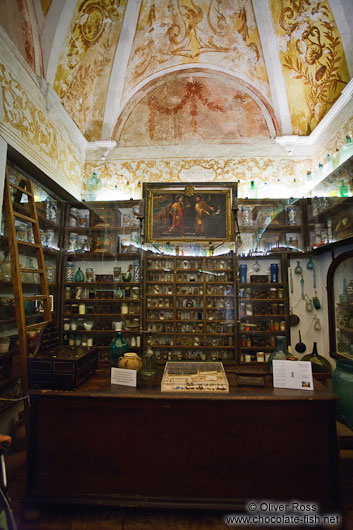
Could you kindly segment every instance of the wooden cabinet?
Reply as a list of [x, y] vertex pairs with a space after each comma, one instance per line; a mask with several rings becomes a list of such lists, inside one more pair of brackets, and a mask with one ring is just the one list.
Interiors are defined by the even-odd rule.
[[[17, 325], [14, 302], [14, 285], [9, 255], [8, 230], [3, 211], [0, 241], [0, 286], [1, 290], [0, 305], [0, 391], [3, 398], [16, 399], [21, 395], [21, 379], [22, 371], [19, 350]], [[60, 270], [60, 251], [62, 239], [62, 215], [64, 207], [64, 202], [52, 192], [32, 179], [32, 183], [39, 224], [52, 304], [52, 318], [54, 322], [58, 321], [59, 298], [58, 281]], [[16, 212], [23, 214], [22, 218], [15, 217], [15, 228], [18, 247], [20, 265], [28, 269], [38, 269], [35, 251], [32, 224], [25, 218], [29, 216], [27, 198], [13, 188], [12, 200], [16, 199]], [[23, 295], [29, 297], [40, 293], [40, 281], [38, 273], [33, 273], [29, 271], [21, 273]], [[26, 325], [30, 325], [42, 320], [43, 309], [42, 301], [25, 300], [24, 306]], [[20, 168], [8, 161], [7, 168], [8, 178], [13, 183], [20, 187], [25, 180], [31, 177]], [[14, 401], [0, 401], [0, 412], [12, 406]]]
[[146, 331], [152, 335], [152, 346], [155, 350], [158, 360], [220, 360], [226, 363], [235, 362], [236, 344], [235, 266], [234, 256], [208, 257], [181, 257], [154, 255], [147, 255], [144, 260], [145, 278], [145, 297]]
[[288, 299], [286, 259], [282, 256], [270, 256], [262, 257], [239, 258], [238, 262], [239, 272], [238, 296], [239, 316], [239, 360], [241, 364], [248, 363], [263, 363], [267, 361], [275, 346], [275, 335], [285, 335], [288, 339]]
[[335, 428], [335, 395], [315, 381], [315, 391], [262, 388], [231, 387], [228, 394], [178, 395], [160, 392], [160, 388], [133, 388], [111, 385], [109, 375], [101, 371], [74, 391], [31, 390], [31, 421], [27, 481], [27, 502], [59, 502], [151, 507], [210, 508], [234, 509], [244, 508], [250, 499], [268, 499], [269, 495], [277, 501], [288, 501], [292, 499], [318, 503], [322, 512], [338, 506], [338, 473]]
[[141, 262], [139, 221], [134, 213], [134, 209], [139, 207], [139, 201], [115, 201], [113, 202], [81, 203], [67, 205], [66, 219], [65, 248], [63, 263], [63, 309], [62, 316], [63, 344], [73, 346], [94, 346], [99, 348], [101, 360], [108, 360], [109, 346], [117, 330], [121, 325], [125, 339], [129, 344], [132, 351], [140, 352], [142, 331], [142, 294], [140, 278]]

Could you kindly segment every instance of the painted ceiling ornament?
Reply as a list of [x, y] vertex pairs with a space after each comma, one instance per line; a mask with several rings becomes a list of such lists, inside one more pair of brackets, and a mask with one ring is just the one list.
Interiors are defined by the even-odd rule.
[[153, 139], [156, 125], [155, 120], [155, 114], [158, 113], [168, 115], [175, 115], [183, 109], [187, 105], [189, 105], [189, 113], [191, 120], [192, 128], [195, 133], [197, 132], [198, 103], [200, 103], [211, 111], [226, 112], [223, 106], [209, 100], [204, 94], [204, 85], [198, 80], [186, 81], [183, 97], [177, 99], [177, 103], [173, 106], [171, 103], [169, 98], [166, 105], [163, 105], [157, 98], [151, 97], [148, 104], [150, 113], [149, 118], [149, 128], [150, 138]]
[[84, 15], [84, 21], [81, 27], [82, 34], [86, 41], [91, 42], [97, 39], [102, 32], [103, 31], [104, 13], [102, 9], [99, 5], [95, 4], [90, 6], [85, 10]]
[[188, 185], [186, 186], [185, 187], [184, 192], [187, 197], [193, 197], [195, 194], [195, 190], [193, 186], [189, 185]]
[[[135, 83], [139, 77], [157, 70], [161, 64], [168, 63], [175, 64], [179, 57], [183, 57], [182, 62], [201, 62], [201, 55], [217, 53], [217, 64], [223, 54], [222, 60], [227, 67], [236, 64], [236, 68], [249, 71], [249, 64], [251, 74], [260, 62], [259, 40], [251, 4], [241, 1], [232, 3], [227, 0], [210, 0], [204, 3], [187, 0], [169, 0], [168, 4], [151, 2], [143, 0], [140, 18], [141, 23], [136, 36], [136, 45], [131, 57], [131, 79]], [[261, 76], [259, 71], [256, 75]]]
[[[301, 119], [301, 123], [306, 122], [306, 129], [305, 134], [309, 135], [339, 96], [343, 87], [347, 83], [349, 78], [345, 79], [347, 69], [341, 41], [329, 7], [326, 0], [318, 0], [314, 3], [308, 0], [299, 0], [295, 3], [289, 0], [283, 0], [279, 18], [280, 27], [285, 34], [285, 50], [283, 58], [283, 67], [294, 74], [296, 79], [301, 82], [302, 90], [305, 96], [305, 115]], [[296, 93], [296, 99], [293, 103], [298, 109], [298, 99]]]

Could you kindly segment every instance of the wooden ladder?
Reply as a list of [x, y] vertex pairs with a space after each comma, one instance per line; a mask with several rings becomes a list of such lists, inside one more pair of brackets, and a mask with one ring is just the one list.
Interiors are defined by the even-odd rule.
[[[31, 179], [24, 178], [17, 184], [11, 182], [6, 170], [4, 194], [4, 214], [6, 225], [11, 263], [12, 277], [15, 305], [21, 366], [22, 388], [22, 395], [26, 396], [28, 392], [28, 366], [29, 344], [27, 333], [32, 330], [39, 332], [44, 325], [52, 320], [49, 291], [37, 212]], [[39, 283], [33, 285], [40, 286], [40, 294], [27, 295], [23, 294], [22, 275], [28, 273], [39, 276]], [[31, 324], [26, 323], [25, 306], [26, 301], [42, 301], [44, 311], [36, 315], [36, 322]], [[17, 239], [16, 230], [16, 219], [32, 227], [34, 243]], [[23, 252], [37, 259], [37, 268], [29, 268], [21, 266], [19, 259], [19, 245]], [[21, 204], [22, 197], [27, 197], [27, 208], [25, 203]]]

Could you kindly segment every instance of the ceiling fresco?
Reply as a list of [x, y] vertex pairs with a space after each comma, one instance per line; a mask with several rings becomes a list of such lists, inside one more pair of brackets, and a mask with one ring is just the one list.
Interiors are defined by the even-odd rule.
[[66, 110], [86, 137], [88, 139], [96, 139], [100, 137], [107, 93], [114, 58], [126, 4], [126, 1], [116, 0], [106, 0], [99, 2], [95, 0], [84, 0], [78, 2], [69, 28], [66, 35], [64, 46], [61, 52], [54, 83], [54, 88], [58, 94]]
[[[33, 34], [27, 4], [25, 0], [1, 0], [0, 26], [4, 28], [11, 39], [23, 57], [33, 70], [36, 71], [35, 55], [33, 39]], [[17, 20], [16, 24], [12, 23]]]
[[152, 148], [169, 146], [176, 149], [195, 142], [212, 145], [212, 156], [218, 156], [214, 146], [234, 145], [250, 143], [275, 144], [276, 137], [296, 135], [307, 137], [320, 124], [351, 78], [353, 70], [353, 54], [351, 50], [353, 17], [343, 15], [353, 13], [349, 0], [45, 0], [2, 0], [0, 4], [0, 30], [5, 32], [34, 74], [34, 78], [54, 89], [67, 113], [88, 142], [115, 140], [119, 147]]
[[291, 0], [270, 0], [279, 47], [288, 100], [292, 117], [293, 133], [308, 136], [325, 115], [350, 79], [339, 33], [331, 12], [328, 1], [299, 0], [295, 2]]
[[275, 137], [276, 133], [270, 112], [265, 106], [259, 97], [255, 100], [256, 95], [248, 88], [233, 80], [223, 79], [221, 75], [207, 77], [204, 73], [191, 71], [182, 75], [172, 74], [163, 84], [151, 89], [143, 99], [139, 101], [124, 113], [129, 115], [120, 130], [116, 131], [112, 138], [121, 146], [152, 145], [167, 145], [172, 142], [183, 144], [191, 142], [205, 141], [217, 143], [229, 143], [268, 139]]
[[129, 61], [125, 94], [148, 76], [172, 67], [193, 63], [214, 65], [248, 79], [269, 96], [267, 75], [260, 41], [251, 2], [242, 2], [231, 0], [171, 0], [167, 2], [151, 0], [143, 0]]

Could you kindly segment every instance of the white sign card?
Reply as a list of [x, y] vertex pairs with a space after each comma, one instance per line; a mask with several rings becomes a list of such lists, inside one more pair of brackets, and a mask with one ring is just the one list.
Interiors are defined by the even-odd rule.
[[116, 368], [112, 367], [111, 370], [111, 384], [115, 384], [119, 385], [136, 387], [137, 377], [137, 372], [136, 370]]
[[273, 386], [279, 388], [285, 388], [305, 390], [313, 390], [312, 366], [310, 361], [297, 361], [277, 360], [273, 360]]

